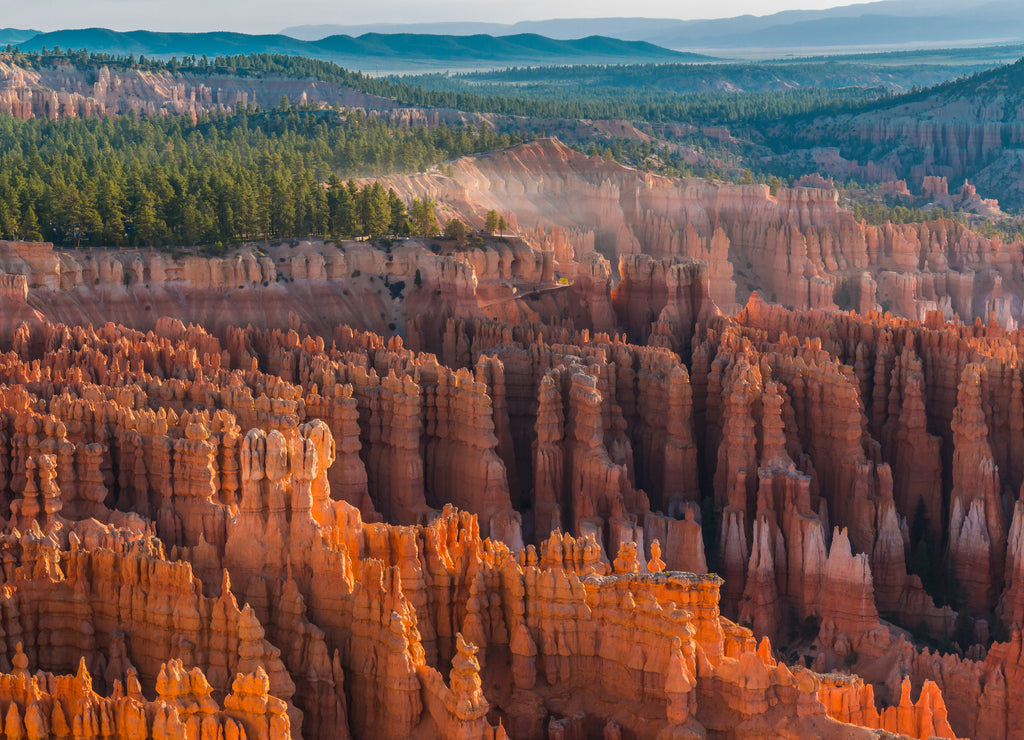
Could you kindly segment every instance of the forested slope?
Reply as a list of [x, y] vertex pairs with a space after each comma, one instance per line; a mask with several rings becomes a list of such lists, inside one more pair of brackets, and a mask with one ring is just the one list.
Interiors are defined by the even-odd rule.
[[346, 199], [359, 197], [340, 178], [404, 171], [416, 172], [455, 156], [495, 150], [518, 140], [484, 127], [407, 127], [364, 116], [324, 110], [280, 109], [209, 114], [196, 119], [178, 116], [22, 120], [0, 115], [0, 238], [44, 239], [71, 245], [192, 245], [271, 237], [337, 234], [349, 236], [364, 233], [362, 221], [344, 213]]

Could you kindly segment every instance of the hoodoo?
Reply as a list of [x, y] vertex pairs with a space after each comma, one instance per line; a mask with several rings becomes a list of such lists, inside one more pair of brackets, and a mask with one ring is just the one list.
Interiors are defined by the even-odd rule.
[[[37, 308], [6, 330], [0, 444], [8, 569], [3, 624], [12, 688], [21, 669], [53, 673], [51, 695], [84, 659], [98, 706], [137, 735], [157, 737], [174, 721], [198, 738], [212, 723], [251, 736], [553, 737], [592, 731], [666, 737], [759, 735], [873, 737], [879, 728], [913, 737], [989, 736], [977, 728], [1017, 722], [1011, 694], [1015, 631], [984, 654], [979, 631], [988, 619], [1016, 626], [1019, 517], [1001, 518], [1003, 490], [1016, 482], [1007, 444], [1010, 422], [985, 413], [989, 399], [1019, 395], [1019, 370], [1003, 365], [1015, 338], [1002, 332], [824, 311], [791, 311], [754, 299], [733, 319], [716, 310], [705, 263], [648, 257], [644, 273], [675, 287], [635, 278], [606, 304], [619, 322], [672, 309], [668, 323], [638, 321], [616, 337], [528, 319], [512, 325], [451, 312], [440, 335], [427, 329], [430, 317], [409, 316], [420, 350], [360, 329], [317, 330], [333, 311], [311, 326], [295, 315], [286, 326], [226, 326], [219, 334], [166, 316], [147, 329], [58, 323], [50, 315], [77, 290], [102, 300], [98, 289], [72, 285], [58, 295], [23, 262], [28, 293], [4, 300]], [[964, 599], [959, 613], [935, 602], [906, 534], [923, 519], [925, 542], [944, 543]], [[10, 705], [40, 726], [73, 723], [84, 709], [57, 699], [16, 699]], [[971, 620], [970, 658], [941, 657], [915, 647], [903, 625], [938, 639], [962, 638], [964, 620]], [[286, 290], [334, 290], [331, 277], [305, 276]], [[162, 267], [186, 291], [202, 291], [172, 260]], [[328, 263], [362, 254], [323, 245], [310, 245]], [[13, 245], [22, 254], [73, 258], [49, 248]], [[412, 262], [428, 274], [447, 257], [429, 255]], [[183, 706], [183, 691], [198, 692], [201, 717]], [[973, 701], [955, 676], [979, 676]], [[951, 444], [953, 459], [916, 452]], [[677, 348], [647, 346], [633, 335]], [[865, 673], [839, 680], [837, 670]]]

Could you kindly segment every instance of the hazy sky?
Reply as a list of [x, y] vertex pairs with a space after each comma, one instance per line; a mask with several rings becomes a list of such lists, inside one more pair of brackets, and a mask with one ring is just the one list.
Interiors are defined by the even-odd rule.
[[734, 16], [744, 14], [765, 15], [788, 9], [810, 9], [852, 4], [858, 0], [719, 0], [715, 2], [697, 2], [693, 0], [634, 0], [624, 3], [620, 0], [514, 0], [510, 2], [471, 0], [436, 0], [421, 2], [409, 0], [212, 0], [0, 0], [0, 24], [8, 27], [50, 30], [99, 26], [122, 30], [139, 29], [177, 31], [231, 30], [252, 33], [273, 33], [289, 26], [314, 23], [357, 24], [386, 22], [467, 21], [509, 22], [555, 18], [623, 16], [690, 19]]

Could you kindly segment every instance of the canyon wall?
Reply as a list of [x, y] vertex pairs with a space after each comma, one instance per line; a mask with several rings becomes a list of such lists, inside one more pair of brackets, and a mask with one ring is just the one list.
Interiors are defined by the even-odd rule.
[[497, 210], [537, 248], [553, 250], [560, 261], [572, 253], [577, 261], [595, 249], [614, 264], [623, 256], [641, 253], [660, 259], [671, 257], [703, 261], [708, 265], [711, 297], [728, 313], [757, 288], [769, 299], [796, 309], [841, 307], [865, 312], [883, 309], [922, 321], [929, 310], [940, 310], [949, 321], [957, 315], [966, 320], [996, 312], [1000, 325], [1012, 329], [1020, 319], [1024, 246], [1018, 241], [1005, 245], [997, 238], [985, 238], [952, 221], [877, 226], [865, 225], [839, 206], [836, 191], [810, 188], [781, 189], [773, 196], [764, 185], [722, 185], [695, 178], [672, 180], [579, 154], [555, 140], [539, 140], [490, 155], [456, 160], [446, 172], [386, 178], [389, 185], [407, 196], [430, 197], [476, 224], [489, 209]]
[[973, 196], [975, 187], [988, 198], [996, 197], [1005, 205], [1016, 209], [1022, 201], [1020, 142], [1024, 141], [1024, 125], [1021, 121], [1024, 105], [1020, 95], [1021, 62], [1001, 67], [859, 111], [819, 117], [794, 130], [775, 133], [786, 137], [787, 147], [780, 159], [809, 160], [823, 173], [845, 179], [852, 177], [865, 182], [904, 178], [923, 193], [933, 189], [937, 177], [964, 184], [965, 195]]
[[364, 94], [335, 84], [306, 79], [277, 76], [247, 76], [220, 74], [198, 74], [123, 68], [116, 64], [81, 69], [69, 63], [35, 67], [8, 59], [0, 61], [0, 111], [21, 118], [43, 117], [47, 118], [105, 116], [128, 114], [198, 114], [214, 110], [231, 110], [238, 106], [253, 105], [268, 109], [276, 107], [285, 95], [293, 104], [314, 103], [364, 108], [399, 108], [394, 101]]

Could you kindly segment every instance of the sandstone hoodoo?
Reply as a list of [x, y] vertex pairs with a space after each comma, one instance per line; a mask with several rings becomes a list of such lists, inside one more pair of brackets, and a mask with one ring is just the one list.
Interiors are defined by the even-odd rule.
[[[488, 318], [488, 284], [540, 278], [535, 248], [513, 240], [453, 258], [409, 241], [387, 256], [369, 244], [309, 244], [218, 259], [64, 253], [43, 245], [2, 243], [6, 269], [20, 288], [5, 297], [0, 456], [7, 576], [2, 612], [12, 721], [54, 730], [102, 714], [126, 737], [203, 736], [209, 726], [240, 737], [440, 737], [699, 736], [875, 737], [880, 729], [912, 737], [996, 737], [1024, 722], [1013, 696], [1021, 619], [1019, 505], [1003, 513], [1024, 481], [1015, 457], [1022, 401], [1015, 335], [997, 328], [781, 308], [754, 296], [734, 318], [720, 314], [709, 264], [676, 256], [622, 256], [618, 280], [588, 283], [588, 297], [622, 333], [607, 335], [556, 317], [578, 296], [569, 285], [540, 301], [511, 296], [513, 322]], [[315, 314], [260, 311], [260, 302], [376, 290], [351, 274], [353, 267], [396, 281], [419, 269], [424, 289], [453, 296], [432, 315], [417, 310], [416, 288], [380, 303], [405, 323], [407, 341], [372, 332], [366, 303], [322, 300]], [[223, 324], [200, 325], [211, 294], [236, 281], [249, 281]], [[128, 269], [142, 272], [141, 285], [94, 287], [76, 271]], [[126, 309], [173, 289], [180, 299], [159, 304], [158, 320]], [[122, 304], [126, 323], [90, 323], [91, 311]], [[47, 693], [28, 692], [25, 673], [47, 676]], [[296, 279], [263, 285], [284, 265]], [[92, 699], [68, 699], [73, 685], [85, 685]], [[463, 270], [464, 288], [439, 282]]]

